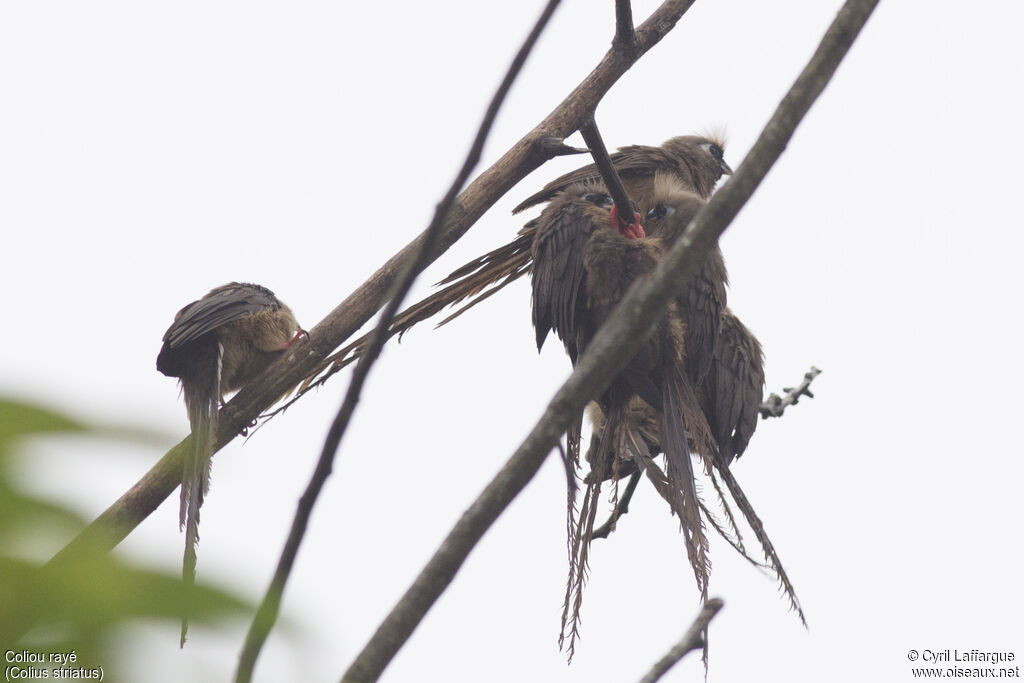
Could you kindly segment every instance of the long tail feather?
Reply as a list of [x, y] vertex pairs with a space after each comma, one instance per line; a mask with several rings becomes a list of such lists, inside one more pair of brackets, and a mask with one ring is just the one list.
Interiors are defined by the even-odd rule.
[[210, 475], [214, 442], [218, 426], [220, 386], [220, 348], [214, 347], [208, 351], [196, 366], [196, 374], [183, 383], [186, 404], [192, 429], [192, 448], [187, 452], [183, 469], [179, 513], [179, 524], [186, 533], [182, 575], [185, 586], [186, 601], [183, 606], [180, 645], [185, 643], [191, 611], [192, 588], [195, 582], [199, 533], [200, 509], [209, 490]]
[[724, 540], [741, 556], [757, 568], [771, 570], [770, 566], [751, 557], [744, 545], [742, 535], [739, 529], [730, 505], [716, 478], [712, 473], [711, 481], [718, 497], [719, 504], [726, 516], [728, 528], [722, 525], [712, 511], [702, 502], [701, 507], [709, 523]]
[[567, 550], [571, 566], [573, 559], [573, 548], [576, 542], [575, 533], [576, 525], [575, 520], [576, 498], [578, 490], [576, 483], [575, 474], [579, 469], [580, 447], [583, 417], [581, 413], [570, 425], [566, 433], [567, 451], [565, 456], [567, 473], [567, 514], [566, 526], [567, 536]]
[[764, 529], [763, 524], [728, 467], [720, 467], [718, 471], [731, 495], [747, 521], [761, 545], [766, 558], [777, 576], [781, 587], [789, 601], [791, 609], [795, 610], [806, 628], [807, 623], [801, 606], [794, 589], [771, 542]]
[[709, 545], [700, 514], [700, 501], [696, 488], [695, 476], [688, 446], [685, 425], [682, 420], [683, 412], [683, 403], [677, 382], [665, 381], [663, 385], [663, 395], [662, 444], [666, 459], [666, 473], [674, 491], [678, 492], [680, 499], [676, 510], [684, 536], [687, 552], [702, 599], [706, 600], [710, 570]]
[[[533, 229], [525, 228], [513, 241], [477, 258], [454, 271], [437, 284], [446, 286], [397, 314], [388, 332], [389, 336], [401, 335], [417, 324], [432, 317], [446, 308], [468, 299], [472, 300], [438, 323], [438, 327], [449, 322], [529, 272], [531, 263], [530, 249], [534, 233]], [[323, 383], [346, 366], [358, 359], [369, 340], [370, 334], [360, 337], [332, 354], [316, 367], [298, 387], [299, 395]]]
[[619, 436], [619, 426], [623, 423], [621, 411], [613, 410], [609, 415], [604, 427], [600, 434], [596, 454], [591, 463], [591, 472], [586, 481], [586, 486], [578, 517], [570, 536], [569, 569], [561, 622], [561, 630], [558, 642], [561, 649], [568, 638], [567, 658], [571, 662], [579, 632], [580, 616], [583, 592], [588, 572], [589, 548], [592, 539], [602, 484], [610, 467], [611, 460], [617, 452], [615, 445]]

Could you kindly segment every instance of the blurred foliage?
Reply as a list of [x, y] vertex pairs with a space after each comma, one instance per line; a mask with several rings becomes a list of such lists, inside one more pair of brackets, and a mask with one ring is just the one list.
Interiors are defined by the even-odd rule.
[[[108, 667], [120, 658], [116, 656], [118, 635], [132, 620], [144, 619], [179, 620], [187, 597], [180, 575], [137, 566], [112, 553], [87, 550], [45, 566], [15, 555], [18, 539], [31, 538], [57, 549], [86, 526], [86, 519], [58, 501], [49, 501], [25, 490], [13, 476], [17, 459], [24, 456], [25, 437], [65, 435], [136, 441], [147, 436], [139, 430], [102, 427], [77, 421], [50, 409], [0, 397], [0, 650], [5, 652], [64, 653], [75, 651], [76, 661], [66, 667], [104, 667], [104, 681], [122, 679]], [[197, 582], [191, 600], [191, 624], [209, 623], [244, 614], [252, 614], [253, 606], [225, 590]], [[46, 668], [38, 663], [30, 665], [37, 669]]]

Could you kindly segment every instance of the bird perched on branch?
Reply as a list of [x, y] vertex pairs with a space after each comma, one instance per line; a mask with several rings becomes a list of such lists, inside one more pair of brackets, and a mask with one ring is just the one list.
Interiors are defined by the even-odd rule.
[[[179, 378], [192, 430], [191, 448], [186, 454], [181, 486], [179, 521], [186, 534], [183, 568], [183, 579], [188, 586], [194, 584], [200, 508], [208, 491], [211, 462], [218, 426], [218, 411], [225, 395], [240, 388], [257, 376], [289, 347], [305, 335], [289, 308], [268, 289], [260, 285], [234, 282], [213, 289], [205, 296], [181, 309], [164, 335], [163, 344], [157, 359], [157, 369], [167, 376]], [[182, 622], [181, 645], [186, 639], [188, 609]]]
[[[721, 481], [753, 531], [792, 606], [803, 622], [804, 616], [791, 583], [762, 522], [728, 466], [744, 452], [757, 425], [764, 384], [763, 353], [759, 342], [726, 305], [727, 273], [717, 244], [708, 254], [703, 265], [674, 300], [674, 312], [683, 326], [684, 369], [695, 387], [702, 415], [713, 439], [689, 437], [691, 448], [702, 456], [706, 472], [729, 524], [721, 525], [701, 500], [697, 502], [709, 524], [744, 557], [758, 565], [745, 549], [728, 500], [717, 480]], [[654, 178], [647, 205], [640, 206], [648, 238], [661, 240], [667, 250], [682, 236], [692, 219], [703, 206], [705, 201], [691, 192], [672, 175], [658, 173]], [[664, 450], [663, 420], [676, 420], [657, 405], [639, 397], [632, 398], [618, 429], [636, 436], [610, 456], [626, 462], [618, 464], [620, 477], [645, 461]], [[591, 465], [590, 481], [613, 470], [599, 453], [610, 421], [603, 405], [590, 410], [597, 437], [586, 457]], [[681, 486], [668, 470], [669, 489]], [[666, 484], [651, 478], [659, 493]], [[657, 469], [647, 467], [648, 476]], [[686, 417], [687, 426], [696, 421]]]
[[[660, 147], [640, 145], [622, 147], [610, 157], [630, 197], [641, 206], [649, 205], [654, 175], [658, 173], [676, 178], [683, 187], [707, 200], [721, 176], [731, 174], [732, 170], [724, 159], [724, 141], [718, 136], [687, 135], [670, 138]], [[464, 305], [439, 323], [443, 325], [531, 271], [531, 249], [538, 223], [535, 219], [525, 225], [514, 240], [463, 265], [438, 283], [441, 289], [399, 313], [391, 327], [391, 334], [400, 334], [448, 307], [469, 300]], [[557, 178], [515, 208], [514, 214], [548, 200], [573, 183], [599, 181], [601, 176], [595, 164], [589, 164]], [[358, 357], [369, 335], [354, 341], [331, 356], [302, 383], [302, 391], [322, 382]]]
[[[685, 324], [685, 369], [697, 391], [703, 411], [711, 428], [722, 464], [727, 466], [744, 451], [757, 425], [758, 410], [762, 400], [764, 383], [763, 353], [759, 342], [727, 306], [727, 272], [720, 248], [716, 244], [708, 254], [702, 267], [676, 298], [675, 305], [680, 318]], [[670, 247], [682, 235], [690, 221], [704, 204], [704, 200], [691, 191], [673, 174], [657, 173], [647, 193], [648, 201], [640, 207], [648, 237], [657, 237]]]
[[[621, 453], [633, 453], [636, 465], [646, 472], [679, 517], [690, 562], [702, 595], [706, 595], [709, 568], [707, 539], [703, 530], [688, 440], [696, 444], [699, 455], [713, 455], [715, 445], [685, 365], [685, 325], [678, 306], [672, 304], [649, 339], [636, 341], [636, 353], [598, 400], [606, 418], [577, 522], [573, 526], [570, 502], [570, 544], [572, 559], [563, 620], [563, 628], [571, 603], [573, 615], [569, 635], [571, 652], [576, 635], [588, 549], [602, 482], [609, 476], [616, 481]], [[559, 191], [540, 215], [532, 247], [533, 269], [533, 320], [539, 349], [551, 330], [561, 339], [574, 365], [635, 280], [652, 272], [668, 243], [658, 236], [646, 237], [636, 225], [623, 225], [612, 212], [613, 202], [598, 182], [583, 182]], [[629, 418], [632, 403], [639, 398], [661, 415], [659, 441], [667, 457], [664, 475], [637, 444], [644, 436]], [[578, 458], [581, 415], [569, 430], [570, 458]], [[676, 210], [685, 226], [703, 203], [698, 197], [696, 203], [680, 204]]]
[[[722, 312], [726, 305], [727, 274], [721, 252], [717, 243], [707, 255], [701, 268], [675, 298], [672, 310], [680, 328], [683, 370], [691, 387], [699, 387], [713, 365]], [[673, 174], [659, 173], [648, 179], [648, 186], [644, 188], [646, 203], [640, 207], [647, 236], [663, 250], [671, 247], [682, 235], [692, 219], [705, 204], [704, 200], [688, 188]], [[633, 431], [651, 435], [651, 424], [658, 424], [651, 417], [653, 403], [640, 405], [634, 402], [627, 414]], [[618, 452], [616, 466], [622, 476], [633, 471], [637, 463], [631, 449]], [[599, 435], [603, 432], [606, 417], [602, 407], [592, 411], [592, 422]], [[718, 449], [705, 439], [702, 455], [706, 458], [714, 458]], [[594, 477], [595, 454], [593, 441], [588, 457]], [[605, 476], [611, 476], [611, 468], [604, 467]], [[660, 452], [660, 446], [650, 451], [653, 456]], [[647, 438], [648, 446], [658, 444]]]
[[[705, 521], [751, 562], [758, 564], [745, 550], [726, 492], [748, 521], [793, 607], [804, 619], [792, 585], [758, 516], [727, 465], [744, 451], [756, 424], [764, 384], [763, 359], [759, 342], [726, 306], [727, 272], [717, 244], [707, 255], [701, 268], [676, 296], [654, 334], [589, 411], [595, 428], [587, 458], [590, 468], [578, 519], [573, 526], [570, 506], [570, 577], [563, 616], [563, 639], [567, 623], [570, 654], [577, 629], [586, 560], [601, 483], [610, 478], [615, 486], [624, 474], [645, 474], [679, 519], [698, 587], [705, 597], [709, 571]], [[650, 272], [663, 255], [682, 235], [706, 202], [671, 173], [658, 173], [648, 179], [642, 211], [645, 238], [631, 240], [616, 232], [617, 221], [606, 212], [611, 203], [599, 182], [572, 185], [555, 194], [539, 218], [533, 245], [533, 317], [539, 347], [550, 329], [561, 338], [573, 365], [633, 280]], [[720, 523], [698, 494], [690, 454], [695, 454], [726, 515], [728, 524]], [[568, 430], [569, 454], [578, 455], [579, 421]], [[652, 459], [662, 451], [666, 454], [664, 471]]]
[[[641, 208], [654, 206], [655, 176], [702, 199], [708, 199], [721, 176], [731, 174], [732, 170], [724, 159], [724, 142], [721, 138], [690, 135], [671, 138], [660, 146], [633, 145], [622, 147], [609, 157], [631, 199]], [[436, 294], [400, 316], [396, 321], [408, 327], [446, 307], [473, 296], [471, 301], [443, 322], [450, 320], [530, 270], [531, 252], [538, 221], [533, 219], [524, 226], [515, 240], [464, 265], [439, 283], [447, 286]], [[515, 207], [514, 214], [551, 199], [558, 193], [574, 184], [600, 182], [601, 176], [596, 164], [589, 164], [559, 177]], [[645, 229], [650, 221], [644, 220]]]

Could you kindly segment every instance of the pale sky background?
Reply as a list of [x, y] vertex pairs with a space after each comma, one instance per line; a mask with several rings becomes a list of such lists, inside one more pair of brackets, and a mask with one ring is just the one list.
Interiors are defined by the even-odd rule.
[[[732, 283], [728, 301], [766, 347], [769, 392], [794, 384], [812, 364], [823, 369], [810, 400], [761, 427], [734, 471], [759, 512], [803, 603], [810, 627], [806, 631], [766, 577], [714, 540], [711, 592], [727, 602], [712, 628], [710, 681], [910, 681], [909, 649], [1009, 650], [1024, 658], [1020, 416], [1022, 323], [1020, 160], [1024, 151], [1024, 10], [1017, 2], [884, 1], [767, 179], [722, 239]], [[309, 328], [424, 227], [461, 161], [488, 100], [543, 3], [439, 0], [431, 3], [74, 2], [0, 3], [0, 283], [8, 308], [0, 355], [0, 392], [47, 402], [87, 419], [138, 424], [164, 432], [168, 448], [188, 432], [175, 382], [154, 370], [162, 335], [180, 306], [233, 279], [270, 286]], [[448, 327], [417, 329], [382, 354], [317, 508], [283, 602], [288, 628], [277, 628], [257, 666], [257, 681], [336, 681], [459, 516], [519, 444], [570, 369], [557, 343], [536, 355], [525, 279]], [[556, 642], [565, 576], [563, 471], [551, 459], [481, 543], [384, 676], [383, 681], [635, 681], [681, 634], [697, 611], [697, 595], [675, 518], [646, 484], [611, 539], [594, 544], [577, 658], [568, 668]], [[720, 125], [728, 127], [727, 161], [737, 166], [840, 8], [840, 1], [703, 1], [610, 92], [596, 113], [608, 145], [647, 143]], [[203, 512], [199, 575], [259, 599], [268, 584], [294, 511], [347, 382], [347, 372], [214, 460], [212, 491]], [[481, 171], [550, 111], [597, 63], [613, 35], [613, 2], [565, 0], [513, 90], [487, 146]], [[165, 450], [65, 440], [35, 444], [27, 481], [93, 518], [137, 480]], [[221, 631], [195, 627], [183, 652], [174, 622], [147, 625], [125, 633], [127, 658], [105, 665], [136, 681], [229, 680], [248, 622]], [[561, 159], [544, 166], [517, 186], [417, 283], [416, 298], [457, 265], [508, 240], [528, 217], [511, 217], [510, 207], [579, 159]], [[142, 524], [116, 551], [147, 565], [179, 570], [183, 544], [174, 497]], [[664, 680], [700, 681], [699, 656], [691, 655]], [[635, 2], [638, 24], [658, 3]]]

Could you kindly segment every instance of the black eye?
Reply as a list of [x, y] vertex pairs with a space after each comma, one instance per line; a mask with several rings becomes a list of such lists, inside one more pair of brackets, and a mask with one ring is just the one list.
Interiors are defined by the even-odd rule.
[[610, 209], [613, 203], [613, 199], [609, 195], [601, 193], [591, 193], [584, 196], [585, 200], [593, 204], [602, 208]]
[[663, 204], [659, 204], [648, 211], [646, 217], [648, 219], [661, 219], [675, 212], [675, 207]]
[[712, 155], [712, 157], [719, 161], [723, 160], [724, 151], [719, 144], [711, 142], [700, 144], [700, 148]]

